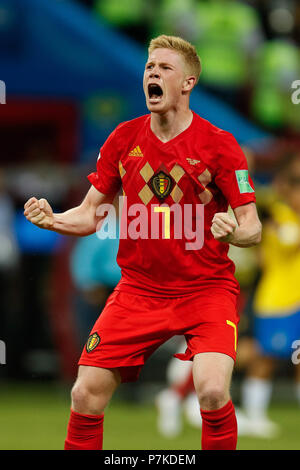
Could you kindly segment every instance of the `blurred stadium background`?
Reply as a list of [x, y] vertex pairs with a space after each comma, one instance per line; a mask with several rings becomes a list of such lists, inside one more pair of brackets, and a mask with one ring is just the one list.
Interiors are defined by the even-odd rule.
[[[84, 176], [94, 170], [99, 148], [114, 127], [120, 122], [147, 113], [142, 90], [142, 76], [149, 38], [161, 33], [181, 35], [196, 45], [203, 64], [203, 75], [192, 97], [192, 108], [214, 124], [233, 133], [247, 155], [257, 187], [258, 205], [263, 222], [268, 219], [273, 196], [272, 183], [277, 162], [283, 162], [291, 152], [300, 152], [300, 105], [292, 102], [292, 83], [300, 79], [300, 3], [296, 0], [252, 0], [246, 1], [213, 0], [0, 0], [0, 79], [6, 84], [6, 104], [1, 106], [0, 117], [0, 338], [1, 342], [0, 387], [0, 449], [62, 449], [69, 412], [69, 392], [76, 375], [76, 363], [88, 333], [119, 277], [119, 272], [114, 260], [117, 248], [115, 240], [100, 241], [94, 236], [79, 240], [36, 229], [23, 218], [23, 205], [30, 196], [46, 197], [58, 212], [81, 202], [90, 184]], [[104, 445], [106, 449], [199, 449], [201, 433], [185, 420], [182, 434], [171, 439], [161, 436], [157, 428], [156, 394], [165, 387], [168, 362], [180, 343], [177, 337], [155, 353], [143, 370], [138, 383], [121, 386], [106, 414]], [[281, 427], [277, 437], [240, 436], [239, 449], [300, 449], [299, 431], [300, 401], [294, 392], [292, 360], [279, 360], [274, 378], [269, 417]], [[244, 314], [240, 326], [240, 336], [252, 341], [253, 296], [261, 271], [257, 249], [245, 252], [232, 251], [242, 288], [241, 309]], [[245, 377], [247, 343], [233, 378], [232, 392], [236, 405], [240, 404], [242, 383]], [[300, 248], [300, 236], [296, 244]]]

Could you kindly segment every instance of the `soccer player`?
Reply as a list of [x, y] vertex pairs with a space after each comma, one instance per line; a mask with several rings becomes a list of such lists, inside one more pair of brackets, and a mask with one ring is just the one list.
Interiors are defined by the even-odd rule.
[[[80, 358], [78, 376], [72, 391], [71, 412], [64, 449], [102, 449], [104, 411], [114, 392], [121, 382], [136, 380], [144, 363], [160, 345], [175, 335], [185, 335], [187, 346], [185, 353], [177, 355], [181, 360], [193, 360], [193, 376], [202, 416], [202, 449], [235, 449], [237, 438], [235, 411], [230, 397], [230, 382], [236, 354], [238, 318], [236, 304], [239, 287], [234, 275], [234, 266], [227, 255], [229, 243], [246, 248], [260, 242], [261, 225], [257, 214], [252, 180], [249, 176], [245, 157], [233, 136], [209, 123], [191, 110], [189, 104], [190, 95], [200, 76], [201, 64], [194, 47], [183, 39], [164, 35], [151, 40], [144, 74], [143, 85], [149, 114], [121, 124], [114, 130], [101, 148], [97, 164], [97, 171], [88, 176], [92, 185], [80, 206], [56, 215], [46, 200], [31, 198], [25, 205], [25, 217], [37, 226], [64, 234], [83, 236], [95, 232], [104, 220], [103, 212], [97, 209], [105, 203], [111, 203], [121, 186], [126, 197], [117, 259], [122, 272], [122, 277], [93, 328]], [[181, 237], [178, 221], [181, 209], [184, 232]], [[234, 211], [236, 221], [227, 214], [229, 203]], [[194, 209], [192, 223], [189, 218]]]

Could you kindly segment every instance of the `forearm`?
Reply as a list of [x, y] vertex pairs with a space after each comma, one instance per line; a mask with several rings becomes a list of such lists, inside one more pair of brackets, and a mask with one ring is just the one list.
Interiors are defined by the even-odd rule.
[[113, 202], [114, 194], [107, 195], [99, 193], [94, 187], [91, 187], [82, 203], [78, 206], [60, 214], [53, 214], [53, 224], [50, 230], [52, 230], [65, 235], [82, 236], [86, 236], [94, 233], [99, 230]]
[[83, 201], [80, 205], [62, 213], [54, 213], [49, 203], [46, 199], [38, 199], [34, 197], [30, 198], [24, 206], [24, 214], [28, 221], [43, 229], [51, 230], [64, 235], [83, 236], [89, 235], [100, 229], [103, 222], [109, 210], [114, 198], [114, 194], [106, 195], [101, 193], [92, 186]]
[[90, 210], [86, 212], [82, 210], [81, 205], [61, 213], [53, 213], [53, 224], [50, 230], [51, 230], [64, 235], [85, 236], [94, 233], [96, 230], [96, 217], [92, 214]]

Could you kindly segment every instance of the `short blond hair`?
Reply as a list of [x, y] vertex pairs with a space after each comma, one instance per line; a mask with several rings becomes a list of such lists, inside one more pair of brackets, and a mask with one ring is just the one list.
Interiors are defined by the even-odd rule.
[[161, 48], [165, 48], [173, 50], [181, 54], [183, 57], [188, 69], [189, 73], [196, 77], [196, 83], [198, 83], [202, 68], [201, 67], [201, 62], [195, 47], [190, 43], [180, 37], [163, 35], [159, 36], [151, 40], [148, 49], [149, 56], [155, 49]]

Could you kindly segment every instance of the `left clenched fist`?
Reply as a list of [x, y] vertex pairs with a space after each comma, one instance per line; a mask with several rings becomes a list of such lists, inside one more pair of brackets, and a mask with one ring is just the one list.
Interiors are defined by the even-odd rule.
[[219, 241], [228, 243], [232, 240], [232, 236], [237, 227], [237, 224], [227, 212], [222, 212], [220, 213], [216, 213], [212, 221], [211, 231], [215, 239]]

